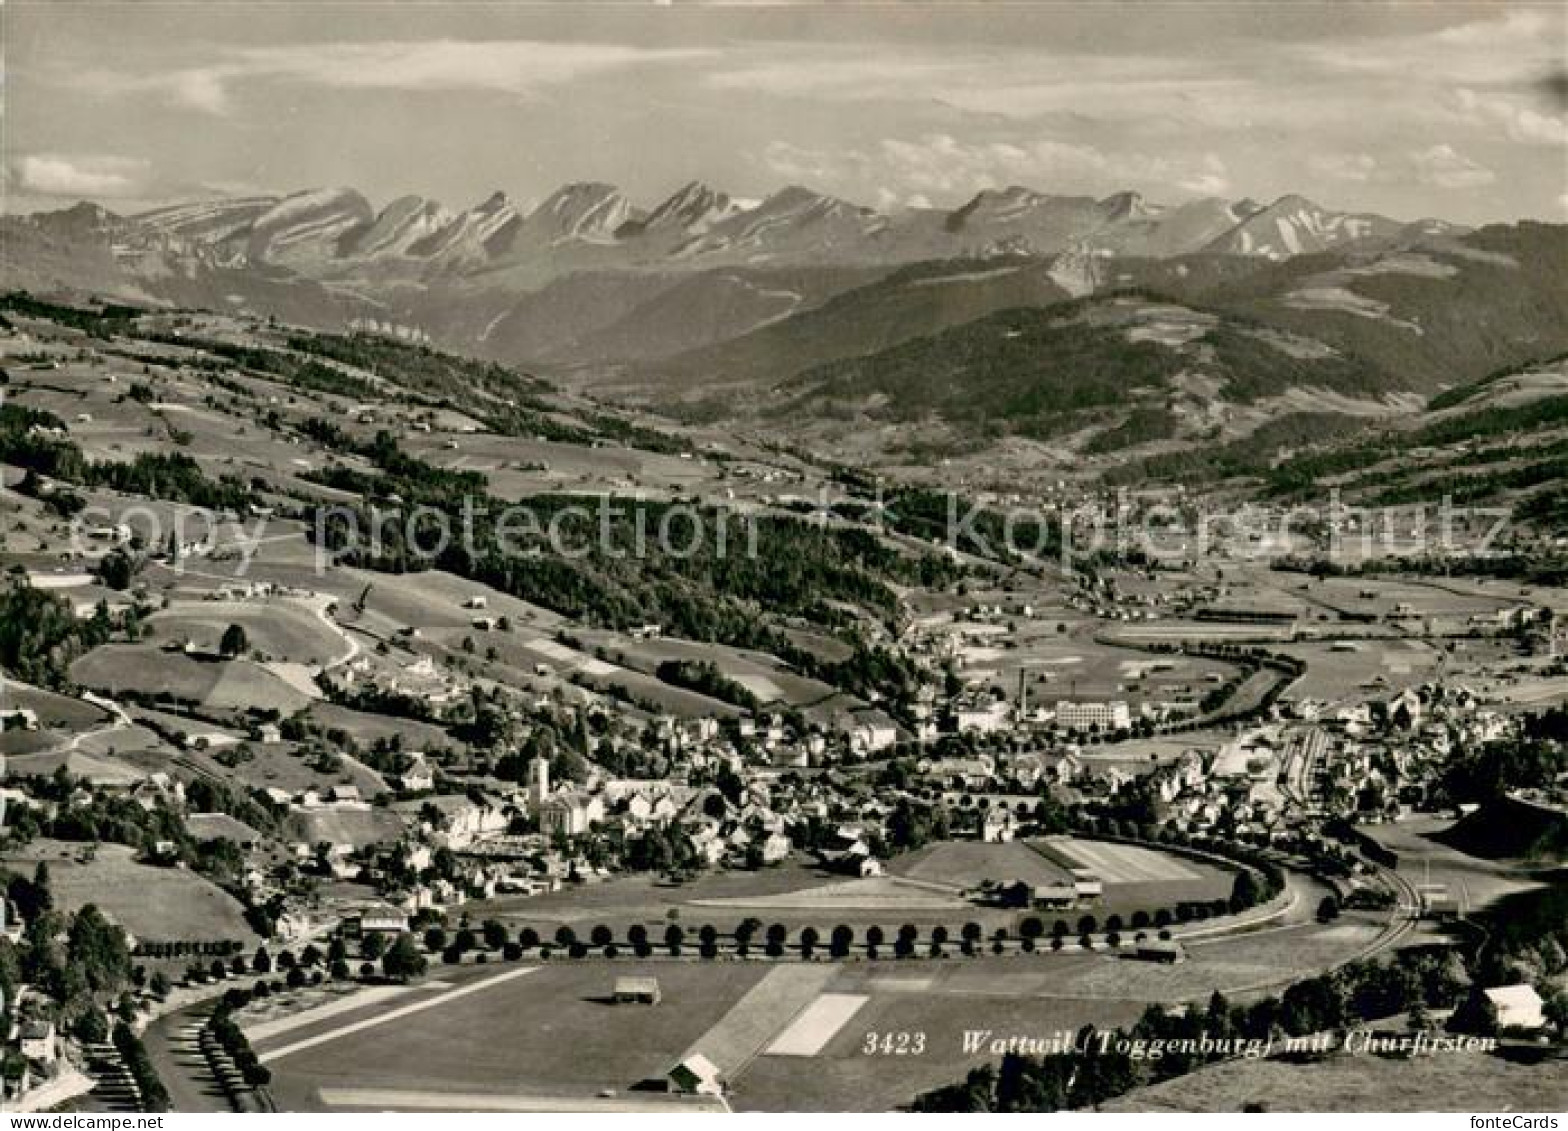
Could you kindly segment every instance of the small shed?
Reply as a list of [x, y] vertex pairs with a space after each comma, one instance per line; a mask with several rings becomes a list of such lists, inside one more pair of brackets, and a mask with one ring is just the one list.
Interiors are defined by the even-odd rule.
[[618, 977], [614, 983], [613, 996], [617, 1004], [635, 1004], [658, 1005], [662, 1000], [662, 993], [657, 979], [653, 977]]
[[1137, 944], [1134, 956], [1141, 960], [1167, 964], [1177, 964], [1186, 960], [1186, 952], [1181, 943], [1174, 940], [1152, 939]]
[[667, 1074], [668, 1083], [671, 1091], [683, 1094], [722, 1095], [723, 1083], [717, 1066], [700, 1053], [693, 1053], [677, 1063]]

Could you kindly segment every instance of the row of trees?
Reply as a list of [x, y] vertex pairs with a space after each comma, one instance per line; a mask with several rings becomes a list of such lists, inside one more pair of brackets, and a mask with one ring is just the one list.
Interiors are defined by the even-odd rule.
[[112, 1037], [113, 1043], [135, 1083], [140, 1094], [143, 1111], [162, 1112], [171, 1109], [170, 1098], [164, 1085], [158, 1076], [139, 1037], [127, 1024], [122, 1022], [115, 1025]]
[[[256, 1089], [264, 1087], [271, 1082], [271, 1071], [261, 1064], [248, 1039], [232, 1017], [230, 1004], [227, 998], [214, 1010], [205, 1029], [214, 1048], [208, 1048], [209, 1059], [215, 1061], [220, 1057], [226, 1057], [239, 1072], [247, 1088]], [[225, 1074], [218, 1071], [219, 1080], [224, 1079]]]

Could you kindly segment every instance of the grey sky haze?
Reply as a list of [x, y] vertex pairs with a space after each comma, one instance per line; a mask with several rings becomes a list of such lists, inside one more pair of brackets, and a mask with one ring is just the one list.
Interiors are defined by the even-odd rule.
[[692, 178], [746, 198], [798, 182], [872, 206], [956, 205], [982, 187], [1022, 183], [1046, 192], [1104, 194], [1129, 188], [1166, 202], [1206, 195], [1266, 199], [1294, 190], [1332, 206], [1473, 222], [1524, 217], [1568, 220], [1568, 116], [1558, 83], [1568, 57], [1568, 6], [1557, 3], [1120, 3], [800, 5], [781, 7], [631, 4], [9, 3], [4, 6], [6, 207], [17, 212], [90, 198], [125, 211], [177, 199], [351, 184], [377, 204], [413, 192], [466, 208], [498, 189], [524, 204], [571, 180], [610, 180], [647, 205]]

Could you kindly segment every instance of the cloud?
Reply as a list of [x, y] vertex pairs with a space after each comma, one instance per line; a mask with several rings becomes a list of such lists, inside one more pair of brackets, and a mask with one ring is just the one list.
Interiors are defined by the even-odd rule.
[[1137, 53], [1087, 54], [1029, 47], [995, 48], [983, 52], [903, 46], [895, 53], [869, 53], [856, 47], [786, 43], [769, 45], [768, 54], [738, 55], [701, 79], [710, 90], [819, 102], [878, 103], [948, 108], [961, 114], [1021, 122], [1048, 120], [1112, 121], [1156, 133], [1177, 121], [1233, 126], [1240, 111], [1269, 105], [1261, 97], [1269, 84], [1249, 60], [1212, 61]]
[[1537, 67], [1560, 66], [1564, 16], [1544, 9], [1515, 9], [1499, 17], [1475, 20], [1436, 30], [1410, 34], [1342, 36], [1288, 48], [1286, 52], [1331, 73], [1387, 76], [1413, 86], [1439, 81], [1472, 84], [1517, 83], [1521, 74]]
[[214, 115], [225, 115], [231, 110], [231, 89], [238, 84], [261, 81], [290, 82], [335, 89], [431, 92], [446, 91], [494, 92], [522, 96], [581, 77], [649, 63], [688, 59], [706, 52], [681, 49], [648, 49], [618, 44], [558, 43], [524, 40], [486, 41], [434, 40], [291, 45], [231, 51], [214, 63], [148, 75], [104, 70], [85, 75], [84, 82], [105, 93], [152, 91], [163, 94], [174, 105]]
[[128, 198], [137, 196], [145, 187], [148, 163], [142, 160], [104, 155], [66, 155], [45, 153], [22, 157], [15, 165], [15, 181], [18, 192], [42, 196], [82, 198]]
[[1227, 168], [1218, 155], [1210, 153], [1204, 156], [1202, 169], [1177, 181], [1177, 185], [1189, 192], [1206, 196], [1218, 195], [1227, 192], [1231, 186]]
[[1480, 20], [1448, 27], [1433, 33], [1431, 37], [1434, 41], [1466, 50], [1481, 48], [1511, 48], [1538, 45], [1543, 37], [1554, 34], [1553, 24], [1546, 12], [1535, 9], [1519, 9], [1505, 13], [1500, 19]]
[[861, 194], [883, 208], [901, 202], [912, 207], [929, 207], [933, 200], [954, 205], [979, 190], [1022, 184], [1047, 192], [1102, 192], [1134, 185], [1210, 196], [1230, 189], [1229, 170], [1217, 154], [1177, 159], [1122, 152], [1051, 138], [966, 141], [938, 131], [912, 138], [886, 137], [866, 147], [805, 147], [779, 141], [768, 144], [758, 160], [775, 177], [822, 186], [851, 195]]
[[176, 73], [169, 78], [167, 88], [171, 100], [177, 105], [215, 115], [225, 114], [229, 107], [228, 97], [223, 75], [215, 71], [196, 69]]
[[1488, 129], [1501, 129], [1508, 139], [1517, 143], [1559, 146], [1568, 145], [1568, 118], [1541, 113], [1501, 95], [1480, 93], [1469, 88], [1459, 88], [1455, 94], [1455, 102], [1460, 114], [1470, 123]]
[[1441, 143], [1424, 149], [1386, 155], [1381, 160], [1365, 152], [1326, 152], [1313, 154], [1308, 158], [1307, 167], [1311, 174], [1329, 180], [1361, 184], [1412, 186], [1418, 184], [1450, 190], [1473, 189], [1493, 184], [1497, 179], [1495, 172], [1468, 157], [1449, 144]]
[[1496, 173], [1458, 152], [1449, 144], [1437, 144], [1428, 149], [1410, 154], [1410, 161], [1416, 177], [1421, 183], [1447, 189], [1476, 188], [1496, 182]]
[[1328, 179], [1356, 183], [1365, 183], [1374, 179], [1380, 172], [1378, 161], [1368, 153], [1313, 153], [1308, 160], [1308, 167], [1314, 174]]

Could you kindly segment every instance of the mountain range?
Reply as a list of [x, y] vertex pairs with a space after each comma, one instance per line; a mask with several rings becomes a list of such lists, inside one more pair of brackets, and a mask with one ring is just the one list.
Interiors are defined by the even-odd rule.
[[278, 197], [236, 198], [177, 205], [121, 218], [89, 205], [29, 218], [46, 232], [106, 232], [128, 250], [156, 245], [171, 255], [209, 253], [217, 263], [287, 266], [315, 278], [352, 278], [366, 273], [427, 281], [508, 272], [537, 283], [569, 270], [635, 266], [691, 270], [715, 266], [884, 264], [1001, 254], [1049, 255], [1073, 249], [1093, 255], [1172, 256], [1206, 251], [1279, 260], [1364, 239], [1394, 236], [1404, 225], [1382, 216], [1336, 212], [1292, 194], [1269, 205], [1207, 198], [1167, 208], [1128, 191], [1101, 198], [1046, 195], [1021, 186], [982, 191], [953, 211], [916, 207], [886, 214], [793, 184], [757, 201], [740, 201], [695, 181], [649, 210], [637, 205], [612, 184], [565, 184], [532, 209], [519, 209], [501, 191], [462, 211], [419, 196], [399, 197], [378, 211], [354, 188], [317, 189]]
[[[1087, 264], [1111, 256], [1165, 257], [1209, 253], [1278, 260], [1369, 240], [1394, 238], [1408, 226], [1379, 216], [1335, 212], [1293, 195], [1266, 206], [1207, 198], [1167, 208], [1127, 191], [1103, 198], [1046, 195], [1023, 187], [982, 191], [953, 211], [913, 208], [887, 214], [798, 186], [788, 186], [759, 201], [742, 201], [695, 181], [649, 210], [607, 183], [564, 185], [532, 209], [521, 209], [499, 191], [468, 209], [454, 210], [425, 197], [402, 196], [378, 210], [352, 187], [195, 202], [123, 217], [87, 202], [61, 211], [3, 219], [8, 264], [29, 282], [54, 270], [57, 285], [96, 279], [103, 288], [179, 301], [179, 292], [207, 275], [244, 270], [321, 285], [341, 299], [328, 307], [335, 318], [341, 303], [419, 307], [418, 292], [452, 290], [505, 297], [533, 293], [559, 279], [584, 272], [634, 272], [662, 277], [723, 268], [753, 270], [891, 267], [925, 260], [1070, 255]], [[1090, 289], [1092, 273], [1080, 271], [1079, 290]], [[80, 262], [62, 271], [73, 252]]]
[[[58, 211], [0, 218], [0, 266], [9, 287], [232, 312], [333, 330], [360, 316], [421, 328], [442, 347], [665, 403], [699, 400], [766, 410], [763, 402], [904, 420], [917, 411], [986, 427], [985, 416], [1017, 417], [1035, 434], [1058, 431], [1061, 411], [1089, 403], [1072, 392], [1073, 373], [1035, 361], [1042, 349], [1090, 367], [1095, 420], [1115, 428], [1115, 366], [1134, 363], [1149, 376], [1139, 406], [1144, 421], [1174, 410], [1193, 429], [1207, 428], [1205, 401], [1249, 405], [1322, 391], [1361, 399], [1433, 392], [1568, 348], [1568, 226], [1527, 223], [1471, 229], [1432, 218], [1408, 224], [1375, 214], [1333, 211], [1293, 193], [1267, 204], [1208, 198], [1166, 207], [1127, 191], [1102, 198], [1045, 194], [1023, 187], [984, 190], [958, 208], [879, 211], [797, 186], [745, 201], [694, 181], [650, 208], [605, 183], [569, 183], [529, 209], [498, 192], [462, 211], [413, 195], [377, 208], [353, 188], [195, 202], [124, 216], [87, 202]], [[930, 384], [931, 365], [976, 396], [966, 404]], [[1063, 307], [1041, 320], [996, 315]]]

